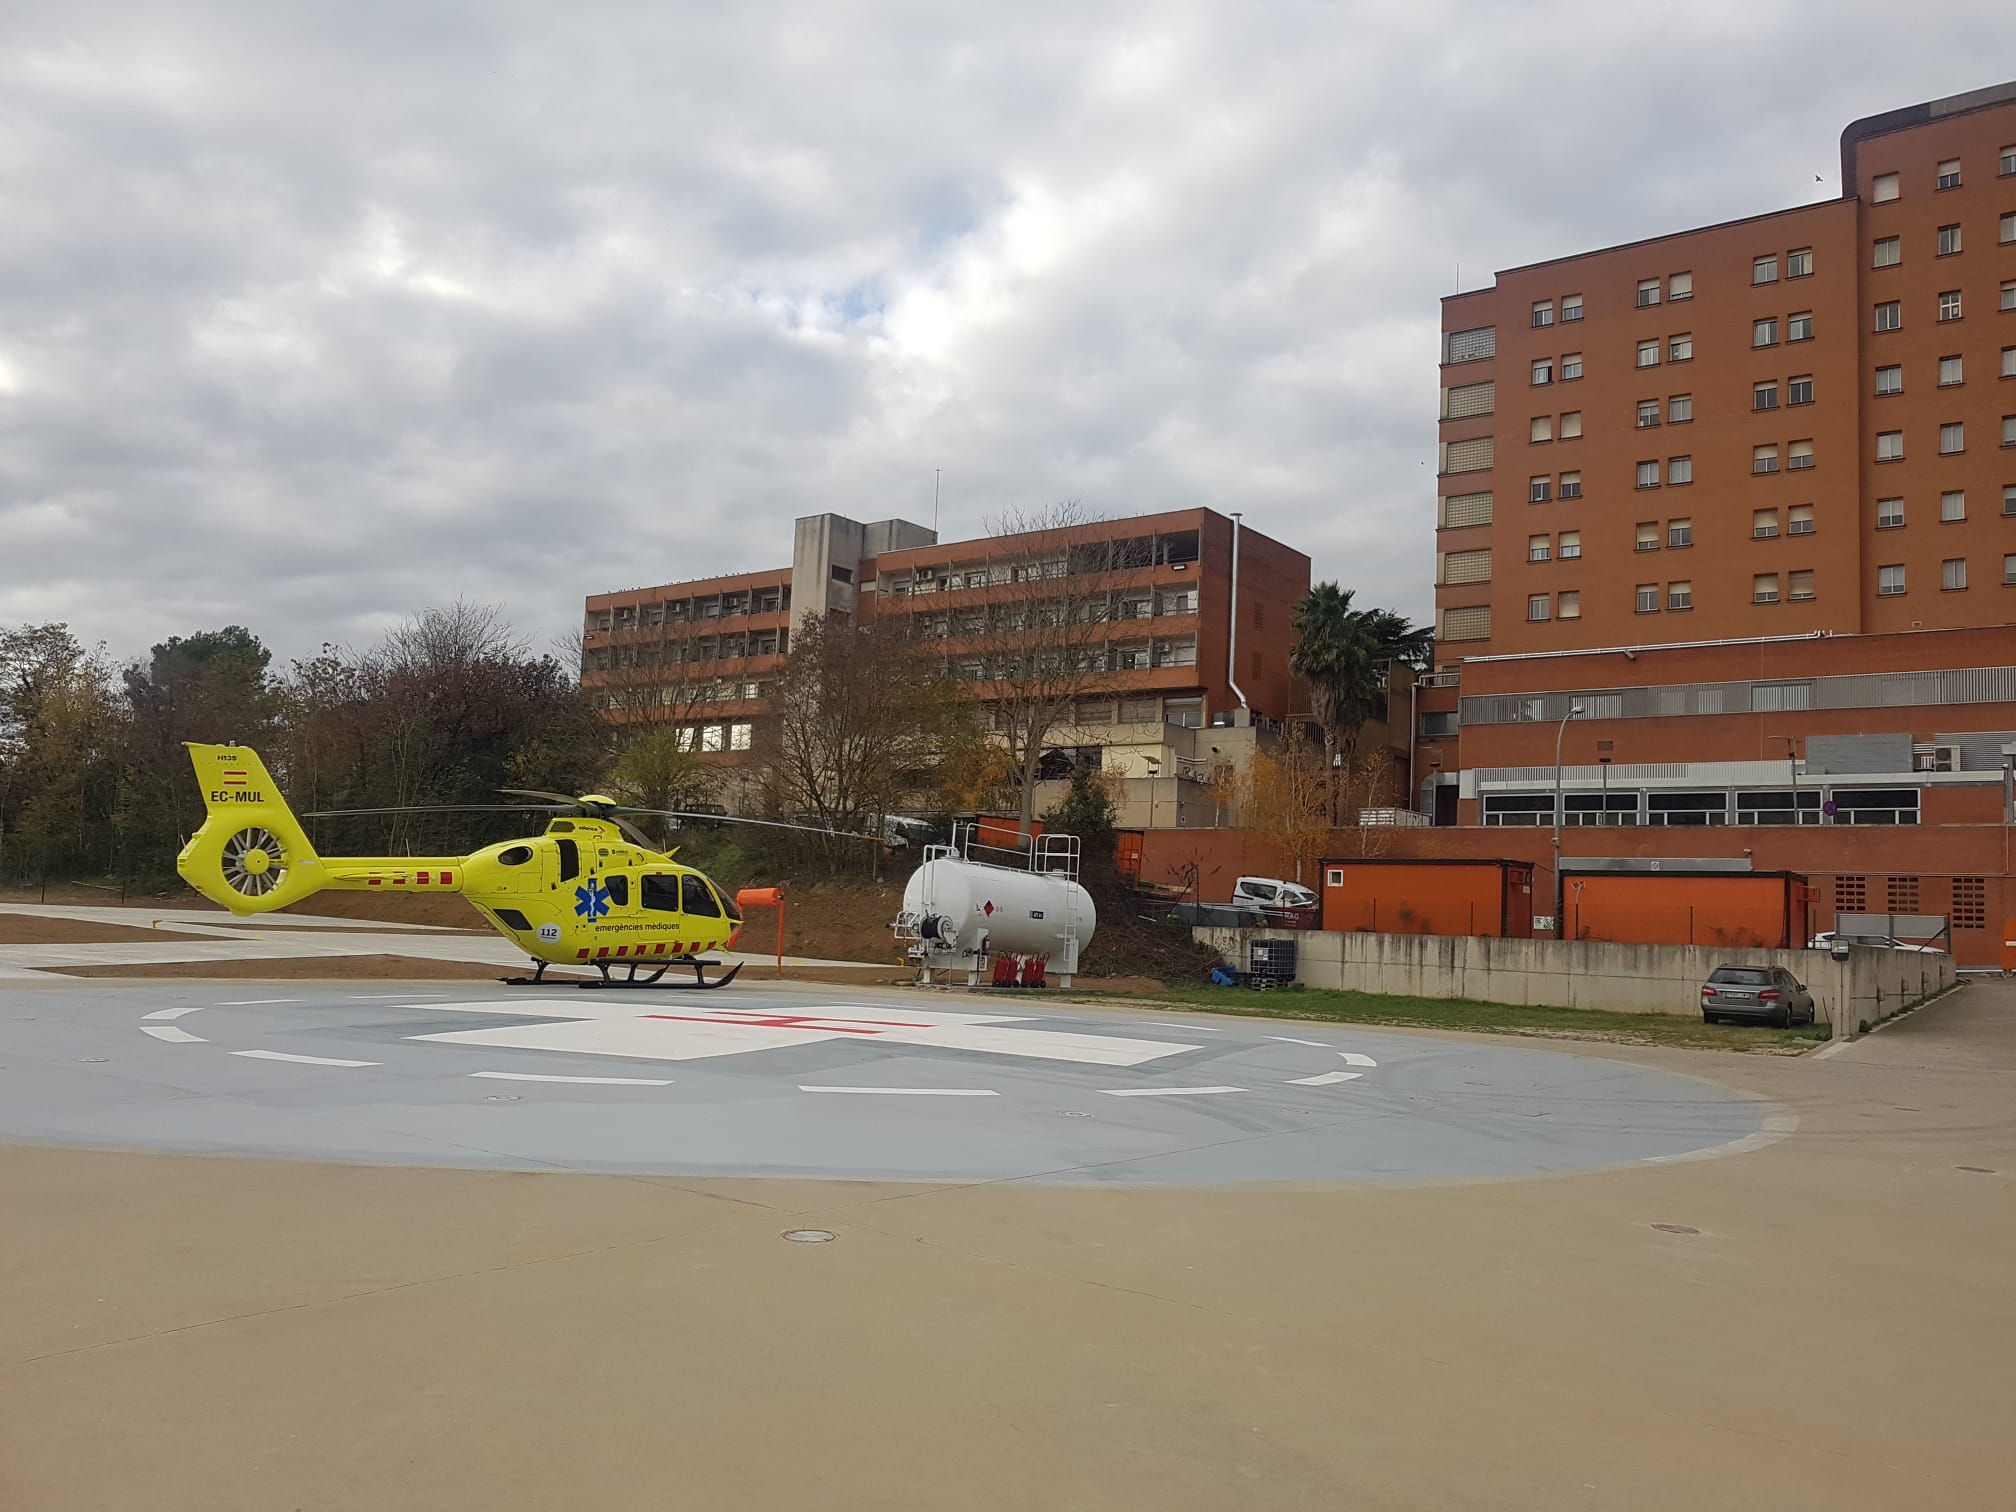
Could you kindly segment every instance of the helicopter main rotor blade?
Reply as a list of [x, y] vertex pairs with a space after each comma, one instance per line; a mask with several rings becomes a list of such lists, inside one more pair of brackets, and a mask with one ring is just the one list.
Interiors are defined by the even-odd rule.
[[[476, 812], [540, 813], [561, 811], [558, 805], [542, 805], [450, 804], [363, 808], [329, 811], [308, 811], [297, 816], [305, 818], [339, 817], [419, 813]], [[578, 806], [568, 804], [565, 811], [571, 811]]]
[[609, 813], [642, 814], [723, 823], [768, 827], [829, 835], [877, 844], [875, 836], [779, 821], [771, 821], [697, 812], [660, 810], [630, 806], [622, 806]]
[[605, 816], [620, 829], [622, 833], [634, 843], [652, 854], [662, 854], [661, 848], [638, 828], [619, 816], [612, 813]]
[[564, 805], [571, 809], [580, 809], [584, 807], [577, 799], [564, 795], [537, 790], [525, 790], [500, 787], [499, 792], [516, 797], [544, 799], [550, 802]]

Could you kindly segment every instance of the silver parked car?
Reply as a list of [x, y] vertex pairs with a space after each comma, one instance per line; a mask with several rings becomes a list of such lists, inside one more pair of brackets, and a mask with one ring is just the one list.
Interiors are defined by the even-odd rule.
[[1724, 965], [1715, 968], [1701, 990], [1701, 1008], [1704, 1022], [1759, 1020], [1782, 1028], [1815, 1022], [1815, 1004], [1809, 992], [1789, 971], [1781, 967]]

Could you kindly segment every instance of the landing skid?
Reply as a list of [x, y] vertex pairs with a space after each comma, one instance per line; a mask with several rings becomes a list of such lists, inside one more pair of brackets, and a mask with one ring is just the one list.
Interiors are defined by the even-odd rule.
[[[613, 976], [610, 963], [595, 962], [598, 979], [584, 979], [577, 977], [557, 978], [550, 982], [544, 978], [548, 963], [538, 962], [533, 976], [503, 979], [503, 985], [532, 986], [569, 984], [584, 990], [616, 989], [695, 990], [711, 990], [727, 986], [735, 979], [743, 963], [735, 963], [723, 976], [711, 981], [706, 978], [706, 968], [721, 966], [718, 960], [685, 957], [659, 965], [640, 980], [638, 962], [619, 962], [613, 964], [627, 969], [627, 975], [620, 978]], [[695, 975], [694, 982], [660, 980], [673, 965], [691, 965]]]

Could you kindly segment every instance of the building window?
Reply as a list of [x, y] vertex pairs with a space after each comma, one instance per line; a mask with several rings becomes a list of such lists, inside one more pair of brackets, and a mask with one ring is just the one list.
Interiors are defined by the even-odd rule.
[[1636, 296], [1636, 304], [1640, 309], [1660, 304], [1661, 292], [1660, 280], [1655, 278], [1640, 280], [1637, 285]]
[[2002, 176], [2009, 176], [2016, 175], [2016, 145], [2001, 150], [1998, 165], [1998, 173]]
[[2016, 415], [2002, 416], [2001, 443], [2003, 447], [2016, 447]]
[[1582, 415], [1580, 411], [1563, 412], [1560, 417], [1560, 435], [1562, 439], [1577, 439], [1583, 435]]
[[1671, 274], [1668, 281], [1668, 301], [1676, 302], [1691, 299], [1693, 292], [1691, 271], [1684, 271]]
[[1533, 443], [1550, 442], [1553, 438], [1553, 416], [1536, 416], [1530, 421], [1529, 432], [1529, 441]]
[[1877, 239], [1873, 244], [1873, 252], [1872, 265], [1877, 268], [1899, 265], [1901, 258], [1901, 237], [1891, 236]]
[[1442, 419], [1447, 420], [1492, 414], [1495, 408], [1495, 383], [1491, 381], [1442, 388]]
[[1554, 307], [1552, 301], [1535, 301], [1531, 307], [1531, 328], [1551, 327], [1554, 322]]
[[1945, 322], [1962, 319], [1963, 304], [1961, 290], [1942, 291], [1938, 297], [1938, 321]]
[[1815, 573], [1811, 570], [1792, 571], [1788, 577], [1788, 599], [1795, 602], [1812, 601], [1815, 597]]
[[1667, 610], [1672, 611], [1681, 611], [1690, 610], [1692, 606], [1692, 594], [1691, 581], [1682, 581], [1669, 582], [1667, 592]]
[[2016, 484], [2004, 484], [2003, 488], [2002, 501], [2002, 512], [2004, 516], [2016, 516]]
[[1563, 531], [1559, 538], [1559, 557], [1563, 560], [1580, 559], [1581, 549], [1579, 531]]
[[1552, 475], [1540, 475], [1529, 478], [1529, 503], [1549, 502], [1552, 495]]
[[1539, 359], [1531, 362], [1531, 386], [1541, 386], [1549, 384], [1553, 381], [1553, 359]]
[[1986, 879], [1982, 877], [1954, 877], [1952, 884], [1951, 924], [1954, 929], [1981, 930], [1986, 928]]
[[1905, 577], [1905, 567], [1900, 564], [1879, 566], [1879, 596], [1900, 596], [1906, 592]]
[[1779, 577], [1775, 574], [1758, 574], [1753, 576], [1753, 604], [1771, 604], [1779, 601]]
[[1551, 537], [1544, 535], [1529, 536], [1528, 551], [1528, 562], [1546, 562], [1551, 560]]
[[1583, 318], [1583, 299], [1581, 295], [1575, 294], [1562, 297], [1560, 317], [1563, 323], [1579, 321]]
[[1580, 379], [1583, 375], [1583, 359], [1581, 353], [1571, 353], [1562, 355], [1560, 376], [1562, 381], [1571, 381]]
[[1902, 365], [1885, 365], [1877, 368], [1875, 374], [1875, 393], [1879, 396], [1899, 393], [1903, 390]]
[[1811, 312], [1797, 312], [1788, 317], [1787, 342], [1793, 343], [1811, 340], [1813, 336], [1813, 317]]
[[1941, 424], [1939, 434], [1939, 453], [1945, 455], [1961, 453], [1965, 451], [1964, 422], [1949, 422]]
[[1872, 184], [1872, 203], [1882, 203], [1898, 199], [1900, 194], [1900, 177], [1897, 172], [1875, 175]]
[[1660, 535], [1658, 521], [1639, 522], [1635, 528], [1635, 548], [1639, 553], [1659, 550]]
[[1638, 428], [1656, 427], [1660, 422], [1660, 407], [1658, 399], [1638, 401], [1636, 412], [1636, 423]]
[[1578, 470], [1561, 473], [1559, 484], [1559, 497], [1565, 499], [1580, 498], [1582, 491], [1581, 476]]
[[2001, 348], [2000, 359], [2000, 378], [2016, 378], [2016, 346]]
[[1641, 461], [1636, 464], [1636, 487], [1640, 489], [1659, 487], [1659, 464], [1656, 459], [1650, 461]]
[[1692, 525], [1691, 518], [1679, 518], [1668, 521], [1667, 545], [1671, 548], [1685, 548], [1692, 546]]
[[1998, 227], [1998, 241], [2002, 243], [2016, 242], [2016, 212], [2008, 212], [2000, 215]]
[[1635, 590], [1635, 603], [1634, 608], [1636, 613], [1657, 613], [1659, 590], [1657, 584], [1639, 584]]
[[1443, 611], [1440, 640], [1447, 642], [1489, 639], [1491, 631], [1490, 605], [1453, 607]]
[[1691, 456], [1681, 456], [1668, 459], [1667, 483], [1676, 486], [1692, 483], [1692, 467]]
[[1812, 535], [1815, 528], [1813, 506], [1808, 504], [1790, 506], [1787, 512], [1786, 535]]
[[1964, 381], [1962, 356], [1957, 355], [1940, 357], [1938, 384], [1943, 387], [1959, 385]]
[[1761, 445], [1753, 447], [1753, 461], [1752, 470], [1754, 475], [1773, 474], [1779, 470], [1779, 451], [1777, 445]]
[[1551, 597], [1546, 594], [1528, 596], [1528, 622], [1547, 621], [1551, 616]]
[[1684, 423], [1692, 421], [1692, 398], [1690, 393], [1670, 396], [1668, 403], [1668, 423]]
[[1962, 559], [1947, 559], [1942, 562], [1942, 591], [1957, 591], [1966, 589], [1966, 560]]
[[1442, 515], [1440, 523], [1442, 528], [1460, 528], [1491, 524], [1493, 516], [1492, 495], [1489, 491], [1442, 497]]
[[1668, 360], [1675, 363], [1691, 360], [1693, 355], [1693, 340], [1690, 332], [1668, 338]]
[[2003, 311], [2016, 311], [2016, 280], [2006, 280], [1999, 285], [1999, 309]]
[[1443, 333], [1442, 359], [1444, 366], [1489, 359], [1495, 356], [1495, 327], [1484, 327]]
[[1562, 591], [1558, 596], [1557, 617], [1564, 620], [1580, 618], [1580, 598], [1579, 591]]
[[2003, 585], [2016, 585], [2016, 555], [2005, 555], [2003, 559], [2004, 566], [2003, 575]]
[[1812, 248], [1792, 249], [1787, 255], [1786, 275], [1788, 279], [1810, 276], [1813, 270], [1813, 259]]
[[1636, 367], [1643, 368], [1659, 365], [1660, 342], [1656, 339], [1638, 341], [1636, 348]]
[[1813, 379], [1811, 375], [1794, 376], [1788, 380], [1787, 391], [1787, 406], [1809, 405], [1814, 402]]
[[1890, 431], [1877, 434], [1876, 460], [1880, 462], [1901, 460], [1904, 454], [1903, 431]]
[[1955, 522], [1964, 521], [1966, 517], [1964, 490], [1951, 490], [1940, 493], [1940, 522]]
[[1773, 410], [1777, 408], [1779, 394], [1777, 382], [1773, 381], [1753, 384], [1753, 411]]
[[1753, 320], [1753, 348], [1767, 347], [1776, 345], [1778, 340], [1777, 321], [1775, 317]]
[[1961, 169], [1959, 160], [1946, 160], [1938, 164], [1935, 186], [1936, 190], [1945, 190], [1957, 188], [1961, 185]]
[[1788, 446], [1787, 466], [1788, 470], [1805, 470], [1814, 467], [1813, 441], [1809, 439], [1793, 440]]
[[1875, 306], [1874, 329], [1878, 333], [1893, 331], [1901, 328], [1901, 301], [1888, 301], [1879, 303]]
[[1753, 511], [1752, 531], [1753, 539], [1768, 539], [1775, 538], [1779, 535], [1778, 512], [1774, 509], [1759, 509]]
[[1957, 254], [1962, 250], [1961, 227], [1957, 224], [1938, 227], [1936, 256], [1945, 256]]
[[1904, 502], [1901, 497], [1881, 499], [1877, 500], [1877, 515], [1876, 522], [1879, 529], [1901, 528], [1905, 523]]
[[1456, 585], [1491, 581], [1492, 574], [1492, 554], [1489, 548], [1448, 552], [1442, 556], [1440, 584]]
[[1778, 260], [1776, 254], [1753, 258], [1753, 286], [1778, 282]]

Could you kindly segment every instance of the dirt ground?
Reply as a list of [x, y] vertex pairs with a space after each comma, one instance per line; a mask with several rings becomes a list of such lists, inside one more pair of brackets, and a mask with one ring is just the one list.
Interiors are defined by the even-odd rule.
[[160, 943], [165, 933], [148, 928], [99, 923], [83, 920], [4, 913], [0, 913], [0, 945], [88, 944], [145, 942]]
[[[1330, 1512], [2007, 1512], [2016, 1478], [2013, 1254], [2016, 1250], [2016, 985], [1971, 988], [1827, 1059], [1762, 1060], [1671, 1050], [1591, 1053], [1733, 1084], [1798, 1114], [1800, 1127], [1781, 1143], [1722, 1158], [1498, 1182], [1215, 1189], [882, 1184], [390, 1169], [0, 1146], [0, 1237], [0, 1505], [9, 1511], [378, 1512], [826, 1508], [826, 1512]], [[834, 1232], [828, 1245], [782, 1242], [803, 1227]]]

